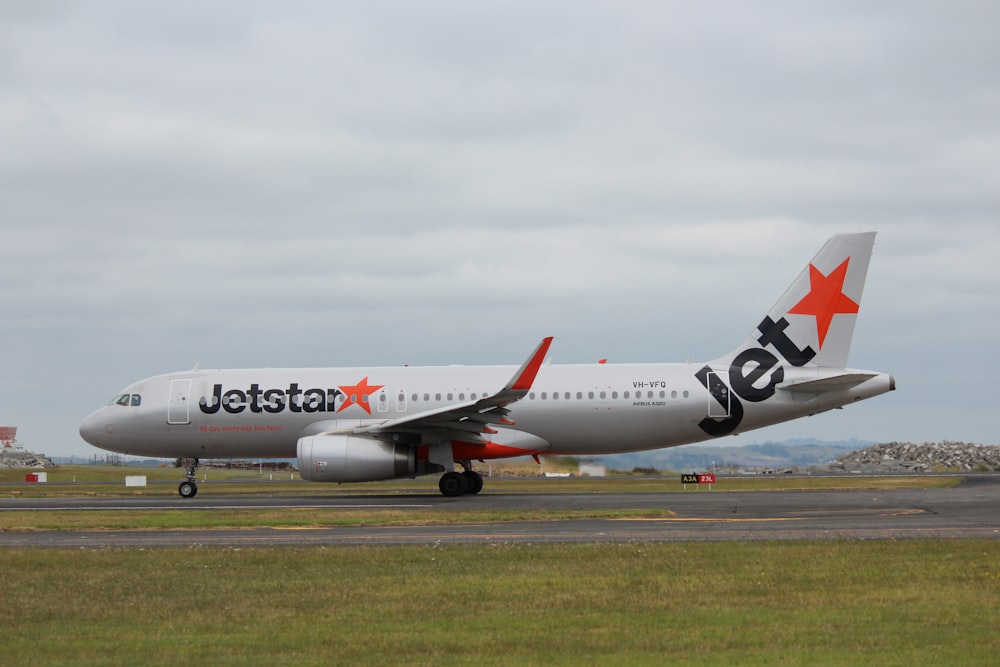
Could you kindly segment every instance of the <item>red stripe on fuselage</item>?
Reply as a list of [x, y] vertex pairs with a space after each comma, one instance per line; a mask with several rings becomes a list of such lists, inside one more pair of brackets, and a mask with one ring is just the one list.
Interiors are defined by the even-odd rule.
[[542, 450], [524, 449], [488, 441], [484, 444], [476, 444], [458, 441], [452, 441], [453, 459], [457, 461], [466, 460], [475, 460], [498, 459], [530, 455]]

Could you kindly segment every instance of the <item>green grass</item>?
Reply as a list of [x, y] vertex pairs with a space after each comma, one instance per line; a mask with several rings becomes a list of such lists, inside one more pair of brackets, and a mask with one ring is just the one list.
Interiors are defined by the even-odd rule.
[[[46, 472], [49, 482], [92, 482], [107, 483], [111, 481], [122, 484], [126, 475], [145, 475], [151, 480], [179, 480], [184, 476], [181, 468], [162, 466], [120, 466], [98, 465], [62, 465], [55, 468], [43, 469], [0, 469], [0, 483], [18, 482], [23, 481], [26, 474], [37, 472]], [[213, 469], [198, 468], [199, 475], [208, 469], [210, 476], [220, 479], [259, 477], [258, 471]], [[285, 473], [286, 479], [289, 473]]]
[[107, 550], [0, 549], [0, 663], [7, 665], [151, 664], [442, 665], [666, 665], [994, 665], [1000, 650], [996, 621], [1000, 605], [1000, 540], [913, 540], [903, 541], [493, 546]]
[[504, 510], [427, 510], [415, 513], [411, 510], [348, 508], [330, 508], [242, 509], [186, 509], [170, 510], [148, 509], [135, 510], [39, 511], [3, 512], [1, 530], [10, 531], [57, 530], [125, 530], [204, 529], [278, 527], [299, 528], [341, 526], [390, 525], [424, 525], [453, 523], [489, 523], [511, 521], [537, 521], [581, 519], [663, 518], [677, 516], [672, 511], [659, 509], [562, 510], [530, 509]]
[[[126, 497], [135, 495], [177, 497], [177, 486], [183, 478], [182, 470], [174, 468], [144, 468], [101, 466], [63, 466], [48, 471], [48, 484], [23, 484], [25, 470], [0, 470], [0, 495], [14, 494], [24, 498], [41, 497]], [[261, 475], [255, 471], [236, 471], [200, 468], [198, 472], [199, 494], [315, 495], [438, 494], [437, 476], [381, 482], [354, 484], [319, 484], [302, 481], [295, 473], [287, 472]], [[486, 479], [485, 493], [710, 493], [704, 485], [683, 487], [677, 474], [668, 476], [584, 478], [496, 477]], [[961, 477], [894, 476], [890, 477], [799, 477], [769, 476], [765, 477], [720, 477], [712, 491], [740, 491], [921, 488], [941, 488], [960, 483]], [[125, 475], [146, 475], [149, 486], [138, 488], [125, 488]]]

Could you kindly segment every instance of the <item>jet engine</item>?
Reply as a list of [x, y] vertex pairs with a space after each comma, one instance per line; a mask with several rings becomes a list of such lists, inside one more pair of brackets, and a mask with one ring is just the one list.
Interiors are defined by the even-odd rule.
[[352, 435], [333, 434], [303, 437], [298, 440], [297, 448], [298, 464], [301, 476], [304, 480], [318, 482], [356, 482], [382, 480], [416, 476], [417, 465], [415, 448], [409, 445], [388, 443], [378, 440]]

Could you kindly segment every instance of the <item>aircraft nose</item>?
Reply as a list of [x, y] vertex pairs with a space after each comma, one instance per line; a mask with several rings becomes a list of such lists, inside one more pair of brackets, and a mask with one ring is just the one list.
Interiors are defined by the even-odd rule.
[[98, 446], [98, 438], [103, 432], [105, 427], [104, 422], [100, 414], [101, 411], [97, 411], [86, 417], [80, 425], [79, 432], [82, 439], [94, 446]]

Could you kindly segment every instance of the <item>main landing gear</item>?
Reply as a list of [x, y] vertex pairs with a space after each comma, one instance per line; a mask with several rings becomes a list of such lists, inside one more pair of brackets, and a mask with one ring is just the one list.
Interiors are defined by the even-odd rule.
[[450, 497], [457, 497], [466, 494], [477, 494], [482, 490], [484, 483], [482, 476], [471, 469], [471, 461], [461, 461], [461, 464], [465, 469], [462, 473], [454, 471], [445, 473], [439, 480], [439, 489], [443, 496]]
[[197, 494], [196, 473], [196, 469], [199, 463], [199, 459], [195, 458], [186, 458], [183, 462], [185, 469], [185, 473], [186, 481], [179, 484], [178, 491], [179, 495], [184, 498], [192, 498]]

